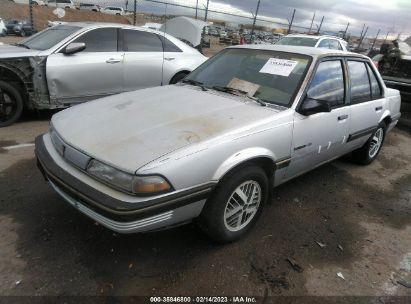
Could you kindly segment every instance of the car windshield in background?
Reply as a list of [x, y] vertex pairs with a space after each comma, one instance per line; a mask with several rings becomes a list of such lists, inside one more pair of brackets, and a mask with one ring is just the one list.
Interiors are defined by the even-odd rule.
[[309, 56], [298, 54], [265, 50], [233, 48], [224, 50], [210, 59], [185, 78], [185, 82], [195, 83], [205, 88], [229, 88], [246, 93], [248, 96], [256, 98], [267, 103], [275, 104], [285, 106], [289, 106], [294, 96], [300, 85], [311, 60]]
[[21, 42], [24, 45], [31, 49], [40, 50], [46, 50], [52, 47], [66, 38], [80, 29], [80, 27], [63, 25], [59, 25], [47, 29]]
[[319, 39], [307, 37], [284, 37], [275, 44], [279, 45], [283, 45], [300, 46], [315, 47], [315, 46]]

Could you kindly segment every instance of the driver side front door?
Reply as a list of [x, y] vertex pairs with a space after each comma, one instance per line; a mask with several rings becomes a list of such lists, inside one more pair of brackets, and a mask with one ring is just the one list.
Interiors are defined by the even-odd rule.
[[71, 42], [73, 43], [82, 42], [86, 44], [86, 50], [70, 55], [66, 55], [62, 52], [50, 55], [47, 60], [47, 75], [50, 98], [59, 103], [68, 105], [86, 101], [122, 92], [123, 90], [123, 61], [124, 53], [118, 51], [118, 28], [98, 28], [85, 33]]

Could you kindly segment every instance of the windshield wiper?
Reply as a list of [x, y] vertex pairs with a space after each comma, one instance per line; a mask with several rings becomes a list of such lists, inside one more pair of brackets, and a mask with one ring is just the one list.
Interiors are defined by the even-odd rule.
[[17, 43], [13, 44], [14, 46], [23, 47], [27, 49], [30, 49], [30, 47], [22, 43]]
[[242, 90], [229, 87], [219, 86], [213, 86], [212, 89], [215, 89], [213, 90], [229, 93], [238, 93], [242, 95], [245, 95], [249, 94], [247, 92]]
[[207, 91], [208, 90], [204, 85], [202, 82], [190, 79], [183, 79], [182, 82], [183, 83], [189, 84], [200, 87], [203, 91]]
[[257, 97], [250, 96], [248, 92], [238, 89], [229, 87], [217, 86], [213, 86], [212, 89], [236, 95], [236, 93], [238, 93], [246, 97], [255, 101], [261, 105], [262, 106], [267, 106], [267, 103]]

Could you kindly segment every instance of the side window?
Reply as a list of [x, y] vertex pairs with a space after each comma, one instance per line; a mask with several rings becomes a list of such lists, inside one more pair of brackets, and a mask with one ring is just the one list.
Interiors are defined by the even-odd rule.
[[329, 40], [327, 39], [323, 39], [325, 40], [322, 40], [318, 46], [320, 48], [328, 48], [326, 49], [330, 48]]
[[316, 72], [311, 82], [310, 87], [307, 94], [309, 98], [319, 100], [325, 101], [329, 103], [331, 107], [340, 105], [344, 104], [345, 94], [344, 76], [342, 64], [341, 60], [333, 60], [329, 61], [324, 61], [319, 64]]
[[339, 41], [337, 40], [330, 40], [330, 48], [332, 49], [339, 50], [343, 50]]
[[159, 35], [158, 37], [160, 38], [163, 43], [164, 51], [165, 52], [182, 52], [182, 50], [169, 40], [163, 36]]
[[377, 79], [374, 72], [370, 67], [369, 64], [366, 64], [367, 68], [370, 78], [371, 87], [372, 99], [378, 99], [382, 97], [382, 90], [380, 84]]
[[73, 42], [82, 42], [86, 44], [86, 49], [82, 52], [117, 52], [117, 28], [101, 28], [99, 29], [91, 30], [78, 38]]
[[157, 35], [152, 33], [142, 31], [134, 30], [123, 30], [123, 41], [124, 51], [129, 52], [163, 52], [163, 49], [161, 41]]
[[370, 84], [366, 67], [365, 63], [360, 61], [348, 61], [348, 69], [351, 87], [351, 103], [358, 103], [367, 101], [371, 100], [371, 91]]

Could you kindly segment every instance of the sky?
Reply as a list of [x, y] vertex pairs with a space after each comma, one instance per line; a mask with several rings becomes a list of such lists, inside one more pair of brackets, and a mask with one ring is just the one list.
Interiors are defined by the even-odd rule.
[[[323, 30], [337, 32], [344, 29], [350, 21], [349, 31], [354, 35], [359, 35], [365, 23], [369, 28], [366, 36], [372, 38], [377, 34], [378, 29], [381, 29], [380, 37], [384, 38], [388, 31], [392, 39], [401, 33], [401, 38], [411, 37], [411, 0], [261, 0], [259, 15], [259, 19], [267, 20], [267, 22], [257, 22], [261, 25], [267, 25], [268, 21], [272, 22], [287, 23], [287, 19], [291, 19], [293, 9], [297, 9], [293, 25], [299, 26], [310, 27], [311, 21], [315, 12], [314, 28], [319, 25], [323, 15], [324, 19]], [[212, 10], [233, 13], [242, 16], [252, 17], [251, 12], [255, 12], [258, 0], [210, 0], [209, 8]], [[165, 5], [150, 2], [143, 0], [138, 0], [138, 10], [156, 13], [164, 13], [166, 9]], [[179, 8], [167, 5], [167, 14], [194, 14], [194, 10]], [[244, 23], [252, 21], [250, 19], [229, 17], [222, 15], [211, 14], [210, 18], [226, 19], [227, 21]], [[161, 1], [195, 7], [197, 0], [159, 0]], [[124, 6], [126, 0], [106, 0], [105, 2]], [[199, 7], [205, 7], [207, 0], [198, 0]], [[129, 9], [133, 6], [134, 0], [129, 0]], [[198, 13], [203, 18], [204, 12]]]

